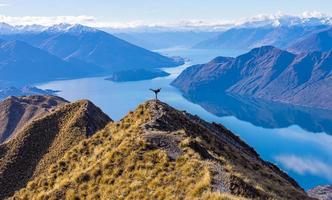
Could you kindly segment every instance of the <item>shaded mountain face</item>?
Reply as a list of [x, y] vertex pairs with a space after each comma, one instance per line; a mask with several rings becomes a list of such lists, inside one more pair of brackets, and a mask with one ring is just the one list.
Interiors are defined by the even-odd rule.
[[[0, 199], [11, 196], [17, 190], [25, 186], [30, 179], [44, 173], [48, 173], [47, 170], [51, 164], [55, 163], [63, 156], [66, 151], [104, 127], [104, 126], [112, 120], [98, 108], [90, 102], [85, 100], [83, 100], [73, 103], [69, 103], [51, 112], [43, 117], [32, 120], [27, 124], [7, 142], [0, 145]], [[16, 111], [9, 111], [13, 113]]]
[[207, 111], [219, 117], [234, 116], [243, 121], [249, 122], [254, 125], [265, 128], [285, 128], [293, 125], [297, 125], [306, 130], [317, 133], [325, 132], [326, 133], [332, 135], [332, 111], [317, 109], [313, 109], [308, 107], [296, 106], [282, 103], [267, 101], [262, 99], [248, 98], [242, 96], [225, 94], [200, 93], [198, 96], [184, 96], [190, 101], [199, 105]]
[[28, 124], [35, 120], [35, 119], [40, 118], [50, 113], [54, 109], [64, 105], [69, 102], [59, 97], [52, 96], [48, 96], [34, 95], [35, 96], [21, 97], [10, 97], [0, 102], [0, 144], [13, 137], [19, 132]]
[[105, 70], [105, 73], [114, 71], [138, 68], [151, 68], [170, 67], [179, 65], [183, 63], [183, 61], [175, 60], [147, 50], [129, 43], [103, 31], [79, 25], [62, 25], [52, 27], [38, 34], [27, 34], [5, 35], [0, 36], [0, 38], [22, 40], [32, 45], [48, 52], [67, 61], [74, 62], [80, 62], [92, 69], [98, 66]]
[[177, 110], [159, 101], [148, 101], [137, 108], [134, 112], [130, 112], [125, 118], [116, 123], [111, 123], [90, 138], [81, 142], [66, 153], [64, 157], [50, 167], [47, 173], [42, 173], [27, 184], [25, 188], [16, 193], [12, 199], [33, 199], [37, 197], [43, 198], [68, 199], [82, 198], [93, 199], [114, 199], [118, 198], [139, 199], [149, 198], [156, 199], [240, 199], [244, 197], [252, 199], [310, 199], [294, 180], [272, 164], [262, 160], [256, 152], [232, 133], [221, 125], [213, 123], [208, 123], [197, 117]]
[[310, 196], [317, 199], [322, 200], [332, 200], [332, 185], [325, 185], [323, 186], [318, 186], [308, 191], [309, 196]]
[[[270, 45], [275, 46], [279, 48], [285, 49], [289, 47], [293, 44], [310, 35], [318, 31], [326, 30], [329, 26], [325, 25], [313, 26], [301, 26], [282, 26], [274, 27], [268, 26], [254, 27], [234, 28], [221, 33], [218, 35], [205, 41], [203, 41], [194, 46], [196, 48], [205, 48], [228, 49], [234, 49], [247, 50], [258, 47], [263, 46]], [[310, 48], [306, 48], [303, 50], [307, 50]]]
[[276, 48], [271, 46], [265, 46], [263, 47], [254, 49], [248, 53], [235, 58], [226, 58], [220, 57], [206, 64], [193, 66], [185, 70], [172, 84], [187, 94], [196, 95], [203, 93], [231, 93], [239, 95], [248, 96], [287, 103], [318, 108], [328, 109], [332, 109], [332, 102], [331, 86], [332, 52], [314, 52], [296, 55]]
[[0, 44], [0, 80], [5, 81], [13, 85], [22, 85], [41, 82], [48, 81], [65, 78], [72, 78], [86, 76], [97, 71], [101, 72], [101, 69], [97, 69], [85, 68], [84, 66], [76, 65], [72, 64], [61, 59], [47, 52], [35, 47], [31, 46], [25, 42], [17, 41], [2, 41]]
[[326, 30], [313, 33], [310, 35], [298, 41], [294, 44], [289, 47], [289, 50], [296, 53], [309, 51], [313, 52], [314, 51], [328, 51], [332, 50], [332, 28]]

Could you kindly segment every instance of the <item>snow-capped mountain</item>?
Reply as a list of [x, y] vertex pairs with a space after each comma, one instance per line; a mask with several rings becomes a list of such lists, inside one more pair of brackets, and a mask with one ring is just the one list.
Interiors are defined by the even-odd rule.
[[[237, 49], [246, 50], [267, 45], [271, 45], [279, 48], [286, 49], [290, 47], [294, 47], [294, 45], [299, 43], [312, 35], [316, 35], [317, 33], [331, 29], [332, 25], [332, 17], [324, 15], [319, 16], [318, 14], [308, 14], [301, 16], [279, 15], [267, 15], [257, 16], [238, 23], [232, 28], [206, 40], [198, 43], [193, 48], [214, 49]], [[311, 48], [303, 48], [302, 46], [301, 51], [307, 51]], [[309, 40], [313, 42], [315, 40]]]
[[70, 24], [62, 23], [60, 24], [59, 24], [51, 26], [44, 30], [44, 31], [49, 32], [60, 32], [75, 33], [92, 32], [97, 32], [98, 30], [98, 29], [86, 26], [79, 24]]
[[243, 28], [268, 27], [269, 25], [270, 27], [274, 27], [287, 26], [287, 27], [294, 26], [313, 26], [328, 25], [332, 25], [332, 17], [330, 16], [319, 13], [303, 13], [303, 14], [299, 16], [291, 15], [276, 14], [266, 15], [259, 15], [252, 17], [244, 19], [239, 20], [234, 22], [234, 27]]
[[9, 34], [27, 33], [30, 33], [41, 32], [47, 29], [47, 27], [40, 25], [35, 24], [33, 25], [21, 25], [13, 26], [9, 24], [2, 22], [0, 22], [0, 34], [4, 35]]
[[0, 34], [7, 34], [15, 32], [15, 27], [12, 26], [6, 23], [0, 22]]
[[[167, 22], [150, 24], [142, 22], [138, 23], [132, 23], [114, 24], [105, 22], [103, 27], [94, 26], [91, 23], [90, 26], [110, 32], [114, 33], [119, 32], [161, 32], [178, 31], [176, 32], [201, 31], [211, 31], [218, 32], [233, 28], [250, 28], [268, 26], [272, 27], [283, 26], [309, 26], [332, 25], [332, 16], [316, 12], [306, 12], [300, 15], [289, 15], [280, 13], [272, 14], [262, 14], [250, 17], [232, 20], [226, 20], [222, 19], [213, 21], [195, 20], [181, 20], [174, 22]], [[43, 31], [47, 29], [50, 31], [66, 31], [70, 29], [79, 27], [81, 25], [66, 23], [54, 24], [49, 26], [34, 24], [36, 25], [23, 25], [17, 26], [10, 25], [4, 22], [0, 24], [0, 33], [18, 31], [22, 32], [26, 31], [30, 31], [34, 32]], [[82, 27], [78, 28], [82, 30]]]

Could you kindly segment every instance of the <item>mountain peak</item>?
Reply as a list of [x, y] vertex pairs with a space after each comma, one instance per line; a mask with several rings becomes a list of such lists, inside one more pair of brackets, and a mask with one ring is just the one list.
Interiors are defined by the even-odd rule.
[[278, 53], [282, 51], [281, 49], [280, 51], [280, 49], [273, 46], [268, 45], [266, 46], [259, 47], [252, 49], [249, 53], [249, 54], [254, 55], [260, 56], [268, 53], [269, 54]]
[[68, 30], [68, 32], [82, 33], [85, 32], [97, 32], [98, 30], [94, 28], [86, 26], [79, 24], [75, 24], [71, 26]]
[[[5, 159], [0, 159], [0, 191], [0, 199], [11, 196], [17, 190], [26, 186], [29, 179], [42, 173], [46, 173], [50, 165], [57, 162], [65, 153], [68, 150], [83, 140], [89, 137], [100, 129], [104, 128], [106, 124], [113, 121], [89, 100], [82, 100], [72, 103], [68, 103], [56, 108], [44, 116], [36, 118], [29, 122], [12, 138], [6, 142], [0, 145], [0, 157]], [[29, 97], [22, 97], [22, 99], [27, 99], [44, 98], [41, 96], [33, 96]]]
[[213, 64], [224, 63], [234, 59], [235, 58], [229, 57], [227, 57], [219, 56], [215, 58], [208, 63], [212, 64], [213, 62]]
[[[31, 199], [42, 194], [47, 194], [47, 198], [56, 197], [62, 199], [69, 195], [79, 198], [83, 197], [95, 199], [101, 193], [105, 199], [112, 199], [121, 195], [125, 198], [137, 198], [141, 199], [147, 197], [154, 199], [164, 197], [171, 199], [185, 198], [198, 199], [206, 199], [226, 197], [233, 199], [244, 197], [252, 199], [267, 199], [275, 197], [282, 199], [296, 198], [301, 199], [309, 199], [296, 182], [275, 166], [262, 160], [256, 152], [239, 138], [220, 124], [206, 122], [201, 119], [186, 112], [177, 110], [167, 104], [157, 100], [150, 100], [140, 105], [120, 121], [108, 124], [105, 128], [79, 144], [68, 151], [62, 159], [50, 167], [49, 171], [34, 178], [27, 187], [17, 192], [13, 198], [25, 197]], [[100, 190], [91, 190], [96, 187]]]
[[47, 114], [52, 110], [69, 102], [59, 97], [43, 95], [34, 95], [30, 96], [26, 96], [20, 97], [11, 96], [7, 98], [0, 102], [0, 114], [1, 118], [0, 127], [0, 144], [6, 141], [16, 135], [20, 131], [21, 131], [25, 124], [27, 124], [38, 118], [43, 116]]
[[45, 31], [50, 32], [58, 32], [77, 33], [91, 32], [95, 32], [98, 31], [97, 29], [86, 26], [79, 24], [70, 24], [63, 23], [55, 25], [54, 25], [50, 27]]

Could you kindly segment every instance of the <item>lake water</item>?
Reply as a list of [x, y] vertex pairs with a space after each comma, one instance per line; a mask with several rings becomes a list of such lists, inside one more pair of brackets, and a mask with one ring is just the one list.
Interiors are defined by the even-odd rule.
[[235, 56], [243, 52], [233, 52], [216, 50], [163, 49], [161, 53], [172, 56], [181, 56], [191, 60], [184, 65], [176, 68], [163, 69], [172, 74], [168, 77], [158, 78], [152, 80], [132, 82], [118, 83], [107, 81], [102, 77], [59, 81], [38, 85], [39, 88], [57, 90], [62, 91], [57, 94], [68, 100], [89, 99], [97, 105], [113, 119], [118, 120], [125, 116], [130, 110], [134, 110], [139, 104], [155, 96], [147, 89], [161, 87], [160, 99], [178, 109], [187, 111], [209, 121], [219, 122], [238, 135], [245, 141], [256, 149], [263, 159], [273, 162], [299, 182], [303, 188], [308, 189], [320, 184], [332, 184], [332, 113], [322, 110], [317, 110], [274, 103], [236, 97], [207, 95], [203, 98], [191, 97], [184, 98], [180, 92], [168, 84], [184, 69], [193, 64], [206, 62], [219, 55], [228, 56]]

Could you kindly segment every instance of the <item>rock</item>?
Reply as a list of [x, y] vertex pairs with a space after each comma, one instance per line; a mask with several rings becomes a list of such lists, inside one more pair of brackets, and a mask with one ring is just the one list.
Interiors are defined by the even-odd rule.
[[330, 185], [325, 185], [323, 186], [318, 186], [314, 188], [307, 191], [307, 192], [311, 197], [316, 198], [320, 200], [332, 200], [332, 186]]

